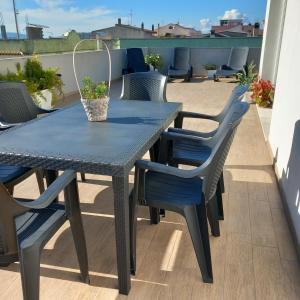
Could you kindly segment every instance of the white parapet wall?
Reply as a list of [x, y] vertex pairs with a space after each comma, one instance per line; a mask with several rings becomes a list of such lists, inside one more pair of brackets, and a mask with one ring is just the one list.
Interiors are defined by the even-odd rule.
[[[76, 55], [76, 66], [79, 82], [84, 78], [82, 77], [89, 75], [97, 82], [104, 80], [108, 80], [108, 66], [107, 51], [87, 51], [85, 52], [78, 52]], [[40, 59], [44, 67], [57, 67], [60, 74], [61, 74], [64, 85], [64, 92], [66, 96], [77, 91], [72, 64], [72, 53], [62, 53], [60, 54], [39, 55]], [[207, 75], [204, 66], [206, 64], [215, 64], [219, 66], [227, 63], [230, 52], [230, 48], [191, 48], [191, 63], [193, 67], [195, 75]], [[119, 79], [122, 75], [122, 69], [126, 67], [126, 49], [118, 49], [114, 50], [111, 50], [112, 62], [112, 80]], [[143, 48], [144, 54], [150, 53], [157, 53], [161, 54], [163, 61], [163, 67], [161, 71], [166, 74], [169, 66], [173, 64], [174, 48]], [[22, 66], [28, 57], [0, 58], [0, 73], [4, 73], [8, 70], [12, 71], [16, 70], [15, 66], [18, 61]], [[259, 66], [260, 54], [260, 48], [250, 48], [248, 59], [249, 63], [253, 61], [257, 67]]]
[[290, 218], [298, 245], [298, 250], [300, 254], [300, 109], [299, 88], [300, 50], [300, 25], [299, 21], [300, 5], [300, 0], [288, 0], [286, 8], [284, 27], [282, 38], [280, 54], [274, 103], [269, 139], [275, 160], [280, 185], [283, 193], [284, 199]]
[[268, 0], [267, 6], [265, 26], [264, 29], [264, 36], [263, 40], [261, 56], [260, 69], [259, 74], [262, 79], [269, 80], [275, 84], [277, 76], [278, 64], [280, 54], [281, 42], [284, 24], [284, 20], [286, 5], [287, 0]]
[[[97, 82], [108, 80], [108, 59], [106, 51], [88, 51], [84, 52], [80, 52], [76, 54], [76, 65], [79, 82], [83, 79], [84, 76], [90, 76]], [[62, 79], [64, 84], [64, 93], [67, 95], [76, 92], [77, 89], [73, 72], [72, 57], [72, 53], [64, 53], [60, 54], [39, 55], [39, 57], [43, 67], [56, 67], [60, 70], [57, 71], [62, 75]], [[111, 50], [112, 64], [112, 80], [122, 77], [122, 70], [125, 66], [126, 60], [126, 51], [123, 49]], [[17, 57], [0, 59], [0, 72], [3, 73], [8, 70], [12, 71], [16, 70], [15, 66], [18, 61], [22, 66], [29, 57], [24, 57]]]

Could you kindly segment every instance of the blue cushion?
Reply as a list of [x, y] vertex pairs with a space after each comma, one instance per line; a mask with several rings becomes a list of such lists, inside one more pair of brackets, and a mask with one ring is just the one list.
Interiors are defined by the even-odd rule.
[[23, 175], [31, 169], [29, 168], [27, 168], [9, 165], [5, 165], [1, 164], [0, 167], [0, 182], [3, 183], [7, 183]]
[[159, 202], [163, 202], [186, 205], [200, 204], [202, 200], [202, 181], [199, 177], [191, 178], [181, 178], [171, 175], [150, 171], [148, 171], [145, 176], [145, 200], [152, 203]]

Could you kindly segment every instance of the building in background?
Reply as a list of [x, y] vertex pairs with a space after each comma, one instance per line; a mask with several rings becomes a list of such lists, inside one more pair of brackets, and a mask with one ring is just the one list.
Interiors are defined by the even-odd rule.
[[202, 36], [202, 32], [190, 27], [185, 27], [177, 23], [178, 24], [176, 24], [171, 23], [163, 26], [159, 26], [157, 29], [157, 36], [160, 37], [187, 37], [191, 38], [196, 37], [198, 38]]
[[242, 19], [223, 19], [225, 20], [220, 20], [220, 25], [216, 25], [212, 26], [210, 35], [216, 37], [255, 37], [259, 36], [262, 37], [263, 35], [263, 28], [262, 30], [259, 21], [254, 24], [248, 23], [250, 24], [244, 24]]
[[156, 32], [155, 32], [153, 24], [151, 30], [147, 29], [144, 28], [144, 23], [141, 24], [141, 27], [137, 27], [135, 26], [122, 24], [121, 17], [120, 19], [119, 17], [118, 22], [115, 26], [102, 29], [96, 30], [91, 33], [92, 38], [95, 38], [97, 36], [103, 37], [109, 39], [130, 38], [152, 38]]
[[43, 39], [44, 38], [43, 33], [43, 29], [45, 28], [49, 28], [48, 26], [33, 24], [27, 23], [26, 27], [26, 31], [27, 37], [29, 40]]

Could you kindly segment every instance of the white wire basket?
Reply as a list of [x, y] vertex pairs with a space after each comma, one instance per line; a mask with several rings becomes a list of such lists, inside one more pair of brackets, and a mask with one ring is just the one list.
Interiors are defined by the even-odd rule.
[[[109, 105], [110, 94], [111, 84], [111, 55], [108, 47], [105, 41], [97, 39], [83, 39], [78, 42], [75, 46], [73, 50], [73, 70], [76, 83], [81, 99], [86, 114], [89, 121], [95, 121], [93, 122], [101, 121], [105, 121], [107, 118], [107, 113]], [[108, 96], [97, 99], [85, 99], [82, 94], [76, 70], [76, 65], [75, 58], [77, 49], [83, 42], [92, 40], [96, 40], [97, 44], [98, 51], [103, 51], [99, 49], [99, 41], [101, 41], [105, 48], [108, 54], [109, 69], [108, 84]]]

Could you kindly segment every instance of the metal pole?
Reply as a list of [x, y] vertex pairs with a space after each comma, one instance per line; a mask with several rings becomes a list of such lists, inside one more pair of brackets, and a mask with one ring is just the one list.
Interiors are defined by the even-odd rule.
[[17, 13], [16, 9], [15, 0], [13, 0], [13, 6], [15, 19], [16, 29], [17, 35], [17, 39], [20, 39], [19, 30], [18, 26]]

